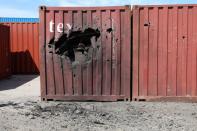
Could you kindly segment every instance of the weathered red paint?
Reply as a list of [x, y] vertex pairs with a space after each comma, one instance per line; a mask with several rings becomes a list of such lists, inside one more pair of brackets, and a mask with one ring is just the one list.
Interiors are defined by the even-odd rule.
[[[119, 6], [117, 7], [48, 7], [40, 7], [40, 59], [41, 91], [41, 96], [42, 100], [46, 100], [50, 99], [57, 100], [85, 100], [108, 101], [115, 101], [119, 99], [130, 99], [130, 74], [131, 40], [131, 9], [127, 6]], [[91, 61], [85, 64], [77, 64], [75, 68], [72, 68], [71, 61], [66, 58], [59, 57], [48, 45], [49, 41], [55, 36], [56, 39], [59, 34], [57, 28], [59, 23], [68, 24], [72, 26], [74, 30], [82, 30], [88, 27], [95, 29], [99, 29], [101, 31], [101, 35], [98, 40], [92, 42], [92, 45], [99, 48], [94, 48]], [[50, 32], [49, 24], [52, 19], [54, 23], [53, 28], [54, 32]], [[106, 31], [111, 27], [113, 31], [109, 33]]]
[[7, 77], [11, 75], [10, 60], [10, 52], [9, 37], [9, 27], [2, 25], [0, 25], [0, 39], [1, 37], [0, 42], [0, 79], [6, 78]]
[[197, 96], [197, 69], [196, 71], [197, 63], [197, 49], [196, 45], [197, 41], [197, 24], [196, 26], [197, 18], [197, 5], [163, 5], [153, 6], [134, 6], [133, 11], [133, 85], [132, 96], [134, 100], [142, 99], [157, 98], [166, 98], [173, 97], [177, 98], [184, 97], [193, 97], [193, 98]]
[[15, 74], [38, 74], [39, 72], [39, 23], [0, 23], [2, 24], [10, 27], [10, 35], [11, 55], [11, 63], [12, 73]]

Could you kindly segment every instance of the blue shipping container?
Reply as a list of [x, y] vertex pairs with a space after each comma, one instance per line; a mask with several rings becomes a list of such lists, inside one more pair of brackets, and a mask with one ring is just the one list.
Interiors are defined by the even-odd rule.
[[6, 17], [0, 17], [0, 22], [3, 23], [17, 22], [24, 22], [35, 23], [39, 22], [39, 18], [20, 18]]

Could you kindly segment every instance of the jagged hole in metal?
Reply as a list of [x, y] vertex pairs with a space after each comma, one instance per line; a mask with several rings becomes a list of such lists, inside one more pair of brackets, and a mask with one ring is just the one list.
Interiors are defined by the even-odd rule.
[[100, 31], [97, 29], [88, 28], [82, 31], [82, 30], [75, 31], [71, 30], [67, 33], [63, 33], [57, 38], [56, 39], [53, 37], [48, 44], [49, 49], [50, 48], [54, 48], [54, 53], [59, 55], [61, 56], [65, 56], [69, 58], [71, 62], [74, 62], [76, 59], [76, 52], [80, 52], [84, 55], [87, 56], [89, 48], [93, 46], [92, 45], [91, 39], [94, 38], [97, 42], [97, 40], [100, 36]]

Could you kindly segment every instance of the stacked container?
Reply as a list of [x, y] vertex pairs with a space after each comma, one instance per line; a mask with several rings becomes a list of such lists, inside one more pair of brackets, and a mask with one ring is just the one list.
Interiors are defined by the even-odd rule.
[[10, 27], [10, 39], [11, 57], [11, 65], [12, 73], [15, 74], [39, 74], [39, 19], [37, 18], [12, 18], [2, 17], [4, 18], [0, 18], [0, 23], [2, 24]]

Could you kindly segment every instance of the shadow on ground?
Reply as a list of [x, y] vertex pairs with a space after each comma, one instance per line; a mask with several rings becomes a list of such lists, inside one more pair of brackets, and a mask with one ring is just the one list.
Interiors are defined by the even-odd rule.
[[8, 90], [13, 89], [15, 89], [22, 85], [25, 85], [23, 84], [27, 83], [32, 80], [38, 77], [38, 75], [12, 75], [14, 76], [9, 77], [11, 78], [0, 80], [0, 91]]

